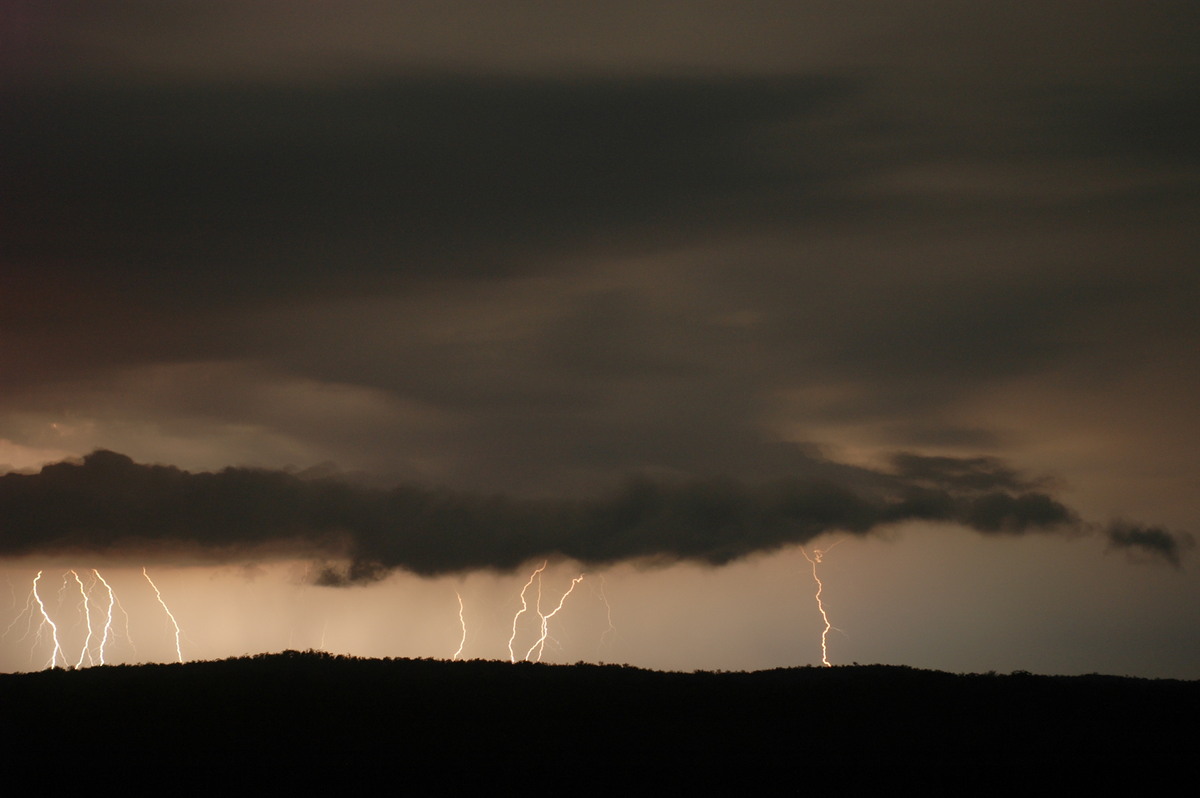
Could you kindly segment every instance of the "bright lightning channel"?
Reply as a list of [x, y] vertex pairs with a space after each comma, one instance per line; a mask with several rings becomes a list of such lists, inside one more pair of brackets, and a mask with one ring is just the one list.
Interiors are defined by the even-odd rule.
[[54, 646], [51, 657], [46, 666], [48, 668], [54, 667], [57, 663], [58, 657], [62, 655], [64, 665], [68, 664], [62, 652], [57, 633], [57, 627], [50, 617], [38, 592], [37, 585], [42, 576], [43, 572], [39, 570], [33, 581], [32, 593], [40, 611], [43, 619], [38, 631], [39, 640], [43, 630], [46, 626], [50, 626]]
[[[544, 561], [542, 565], [533, 572], [522, 589], [520, 596], [522, 607], [518, 610], [514, 616], [512, 627], [512, 634], [508, 642], [508, 647], [510, 655], [510, 663], [516, 662], [513, 646], [517, 633], [517, 625], [519, 617], [528, 610], [528, 603], [526, 597], [526, 593], [528, 589], [533, 583], [535, 579], [539, 577], [548, 565], [548, 561]], [[540, 580], [539, 582], [539, 603], [540, 601]]]
[[82, 650], [75, 667], [82, 668], [85, 656], [89, 659], [90, 664], [95, 664], [90, 653], [90, 646], [93, 635], [93, 629], [91, 619], [91, 611], [89, 597], [82, 580], [73, 568], [69, 573], [74, 577], [79, 589], [82, 600], [83, 612], [86, 623], [87, 632]]
[[111, 635], [112, 624], [113, 620], [113, 609], [116, 603], [115, 593], [110, 585], [99, 573], [97, 569], [91, 569], [96, 578], [104, 587], [107, 591], [109, 600], [106, 614], [106, 618], [103, 635], [99, 648], [99, 661], [100, 665], [105, 665], [105, 650]]
[[827, 652], [827, 637], [832, 625], [823, 604], [822, 597], [823, 585], [818, 575], [817, 566], [822, 560], [826, 553], [843, 541], [839, 540], [824, 549], [814, 549], [811, 558], [803, 546], [799, 547], [802, 553], [811, 565], [813, 578], [817, 585], [815, 597], [818, 608], [824, 622], [821, 638], [822, 662], [825, 667], [831, 667]]
[[584, 578], [584, 574], [580, 575], [573, 579], [571, 584], [561, 597], [557, 606], [548, 615], [540, 612], [541, 595], [539, 579], [538, 613], [541, 619], [541, 636], [527, 651], [525, 658], [528, 661], [534, 650], [537, 649], [537, 656], [535, 661], [540, 662], [543, 655], [546, 640], [548, 636], [548, 620], [561, 610], [567, 598]]
[[457, 661], [464, 647], [467, 634], [467, 629], [464, 614], [464, 604], [460, 593], [456, 590], [456, 595], [458, 600], [459, 610], [459, 618], [462, 634], [458, 648], [452, 657], [452, 661]]
[[144, 576], [154, 590], [158, 601], [170, 619], [175, 629], [175, 640], [177, 659], [179, 663], [183, 662], [180, 639], [181, 635], [181, 630], [178, 623], [163, 599], [159, 590], [147, 572], [144, 566], [142, 570]]

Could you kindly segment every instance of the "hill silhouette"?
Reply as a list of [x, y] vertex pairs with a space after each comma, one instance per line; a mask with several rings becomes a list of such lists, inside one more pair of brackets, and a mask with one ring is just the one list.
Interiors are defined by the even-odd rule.
[[558, 666], [487, 661], [379, 660], [290, 651], [276, 654], [180, 665], [112, 666], [0, 676], [0, 699], [11, 761], [34, 766], [46, 778], [67, 768], [79, 778], [104, 776], [184, 789], [229, 783], [307, 786], [387, 783], [393, 788], [459, 792], [471, 788], [576, 788], [701, 789], [723, 783], [757, 791], [826, 787], [863, 789], [920, 785], [967, 792], [1026, 783], [1101, 784], [1136, 778], [1144, 786], [1183, 768], [1200, 702], [1200, 682], [1099, 676], [957, 675], [898, 666], [805, 667], [745, 673], [664, 673], [617, 665]]

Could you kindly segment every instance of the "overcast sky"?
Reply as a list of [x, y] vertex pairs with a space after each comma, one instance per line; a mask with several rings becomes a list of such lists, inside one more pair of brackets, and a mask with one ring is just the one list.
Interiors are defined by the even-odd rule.
[[[194, 594], [193, 626], [204, 627], [200, 569], [267, 567], [295, 625], [339, 602], [365, 618], [400, 595], [457, 623], [454, 589], [472, 586], [505, 626], [530, 568], [557, 556], [559, 576], [610, 569], [605, 595], [639, 623], [607, 657], [666, 667], [765, 667], [815, 663], [810, 567], [795, 546], [828, 547], [828, 606], [840, 630], [832, 657], [960, 669], [1122, 672], [1200, 678], [1200, 593], [1191, 533], [1200, 532], [1200, 268], [1200, 109], [1199, 12], [1191, 2], [1057, 2], [1040, 6], [954, 2], [642, 2], [623, 3], [12, 2], [0, 17], [0, 214], [0, 469], [24, 472], [0, 486], [4, 566], [17, 618], [37, 569], [140, 568], [148, 559]], [[122, 489], [167, 492], [149, 466], [184, 480], [232, 466], [291, 473], [231, 472], [132, 524]], [[32, 475], [43, 465], [102, 449], [120, 453], [65, 472], [75, 488], [50, 501]], [[18, 626], [0, 645], [8, 669], [42, 664]], [[335, 474], [349, 483], [334, 511], [303, 498]], [[368, 648], [371, 654], [448, 656], [432, 649]], [[481, 643], [470, 656], [508, 656]], [[270, 566], [281, 556], [319, 565]]]

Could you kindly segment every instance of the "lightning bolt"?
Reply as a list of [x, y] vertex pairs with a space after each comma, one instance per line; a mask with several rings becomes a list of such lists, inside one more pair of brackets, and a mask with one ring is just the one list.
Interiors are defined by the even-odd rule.
[[541, 637], [529, 648], [524, 659], [529, 659], [535, 649], [537, 649], [537, 657], [535, 661], [540, 662], [542, 657], [546, 640], [548, 636], [548, 620], [561, 610], [567, 598], [584, 578], [583, 573], [572, 580], [571, 584], [561, 597], [557, 606], [548, 614], [540, 613], [541, 595], [541, 584], [539, 579], [538, 613], [541, 619]]
[[114, 594], [113, 598], [116, 606], [121, 612], [124, 617], [124, 633], [126, 641], [129, 645], [132, 652], [136, 657], [137, 650], [132, 638], [130, 630], [130, 618], [128, 612], [125, 610], [118, 597]]
[[90, 649], [90, 644], [93, 634], [93, 629], [91, 619], [91, 611], [89, 598], [84, 586], [83, 582], [76, 571], [73, 569], [69, 572], [74, 578], [78, 585], [82, 600], [83, 612], [86, 623], [87, 632], [82, 650], [75, 667], [82, 668], [84, 659], [86, 656], [93, 665], [95, 660], [91, 658]]
[[825, 624], [821, 636], [822, 662], [825, 667], [831, 667], [827, 654], [827, 637], [832, 625], [824, 608], [822, 598], [823, 585], [818, 575], [817, 566], [822, 560], [826, 553], [843, 541], [839, 540], [824, 549], [814, 549], [811, 558], [803, 546], [799, 547], [802, 553], [811, 565], [813, 578], [817, 585], [815, 597], [819, 611]]
[[606, 584], [604, 575], [601, 573], [598, 594], [606, 609], [607, 629], [601, 634], [600, 643], [601, 649], [610, 636], [616, 637], [616, 628], [612, 621], [612, 611], [611, 606], [605, 592]]
[[45, 667], [50, 668], [55, 666], [60, 655], [62, 655], [64, 665], [67, 664], [60, 645], [57, 632], [57, 627], [50, 617], [38, 592], [37, 585], [43, 573], [40, 569], [33, 581], [32, 593], [40, 611], [43, 619], [38, 631], [38, 639], [41, 638], [42, 631], [46, 626], [50, 626], [54, 646], [50, 660]]
[[463, 601], [460, 593], [456, 590], [456, 595], [458, 599], [459, 611], [459, 617], [462, 633], [459, 646], [452, 657], [452, 661], [456, 661], [461, 654], [464, 647], [467, 634], [466, 622], [465, 622]]
[[19, 640], [23, 640], [28, 636], [32, 627], [32, 610], [34, 602], [32, 591], [28, 596], [25, 605], [8, 626], [3, 634], [0, 637], [0, 641], [6, 637], [23, 617], [27, 617], [27, 628], [25, 633]]
[[105, 653], [106, 647], [110, 638], [113, 620], [113, 610], [116, 603], [115, 593], [110, 585], [99, 573], [97, 569], [91, 569], [96, 578], [104, 587], [107, 591], [109, 600], [106, 615], [105, 625], [101, 642], [99, 648], [99, 661], [101, 665], [105, 665]]
[[[25, 605], [0, 636], [0, 640], [5, 639], [12, 630], [24, 616], [27, 622], [25, 631], [17, 642], [27, 639], [33, 631], [33, 622], [36, 590], [31, 590], [27, 596]], [[36, 643], [40, 639], [42, 630], [47, 626], [44, 619], [39, 625], [35, 639], [34, 647], [30, 655], [30, 662], [32, 663], [33, 652], [36, 648]]]
[[[536, 578], [540, 576], [547, 566], [548, 561], [544, 561], [542, 565], [533, 572], [522, 589], [520, 596], [522, 607], [514, 616], [512, 627], [512, 634], [508, 643], [508, 647], [510, 654], [510, 663], [516, 663], [513, 647], [517, 633], [517, 625], [519, 617], [528, 610], [528, 603], [526, 597], [526, 592]], [[540, 604], [540, 580], [539, 582], [539, 606]]]
[[154, 590], [158, 601], [170, 619], [175, 629], [175, 640], [177, 659], [179, 663], [183, 663], [180, 640], [181, 632], [179, 625], [163, 599], [159, 590], [143, 566], [143, 575]]

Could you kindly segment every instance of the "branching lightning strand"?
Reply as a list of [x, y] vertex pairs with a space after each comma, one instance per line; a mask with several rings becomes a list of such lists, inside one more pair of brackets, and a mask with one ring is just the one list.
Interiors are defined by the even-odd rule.
[[180, 626], [162, 598], [161, 593], [149, 575], [144, 567], [142, 570], [144, 576], [154, 590], [158, 601], [170, 619], [175, 629], [175, 640], [177, 659], [179, 663], [183, 662], [180, 639], [181, 635], [181, 631]]
[[573, 592], [575, 587], [584, 579], [585, 575], [581, 574], [572, 580], [571, 584], [561, 597], [557, 606], [549, 614], [541, 614], [540, 609], [540, 601], [541, 597], [539, 580], [539, 589], [538, 612], [541, 619], [541, 634], [539, 638], [526, 653], [525, 660], [529, 659], [536, 648], [538, 653], [535, 661], [540, 662], [542, 658], [546, 641], [548, 636], [548, 620], [561, 610], [568, 596]]
[[522, 589], [520, 596], [522, 607], [514, 616], [512, 627], [512, 634], [508, 643], [511, 664], [516, 662], [513, 646], [517, 633], [517, 625], [519, 617], [528, 610], [528, 603], [526, 597], [526, 593], [528, 589], [533, 583], [535, 578], [539, 577], [548, 565], [548, 561], [544, 561], [542, 565], [533, 572]]
[[601, 649], [610, 640], [610, 636], [615, 638], [616, 630], [612, 620], [612, 608], [606, 594], [606, 583], [604, 575], [600, 574], [600, 584], [598, 592], [600, 598], [605, 606], [606, 612], [607, 627], [601, 635], [600, 644]]
[[[33, 581], [33, 596], [41, 613], [43, 620], [38, 630], [38, 638], [40, 639], [43, 628], [49, 625], [54, 646], [50, 659], [45, 667], [50, 668], [55, 666], [59, 657], [62, 652], [57, 633], [57, 627], [50, 617], [38, 592], [37, 585], [42, 576], [43, 572], [39, 570]], [[66, 665], [65, 655], [63, 655], [63, 664]]]
[[813, 578], [817, 585], [815, 596], [818, 608], [824, 623], [821, 638], [822, 662], [825, 667], [831, 667], [828, 657], [827, 648], [827, 637], [832, 625], [824, 608], [822, 599], [823, 585], [818, 575], [817, 564], [821, 562], [824, 555], [841, 541], [840, 540], [824, 549], [814, 549], [811, 558], [802, 545], [800, 548], [801, 552], [811, 565]]
[[82, 600], [83, 612], [86, 623], [86, 628], [87, 632], [81, 653], [75, 667], [82, 668], [85, 657], [89, 659], [90, 664], [94, 664], [94, 659], [91, 658], [90, 648], [91, 640], [93, 636], [93, 628], [91, 620], [91, 610], [89, 597], [82, 580], [73, 568], [69, 573], [74, 577], [79, 589]]
[[107, 590], [109, 601], [106, 613], [106, 618], [103, 635], [99, 648], [99, 664], [105, 665], [105, 651], [110, 638], [113, 619], [113, 610], [116, 603], [115, 594], [112, 588], [109, 584], [99, 573], [97, 569], [92, 569], [94, 575], [104, 587]]

